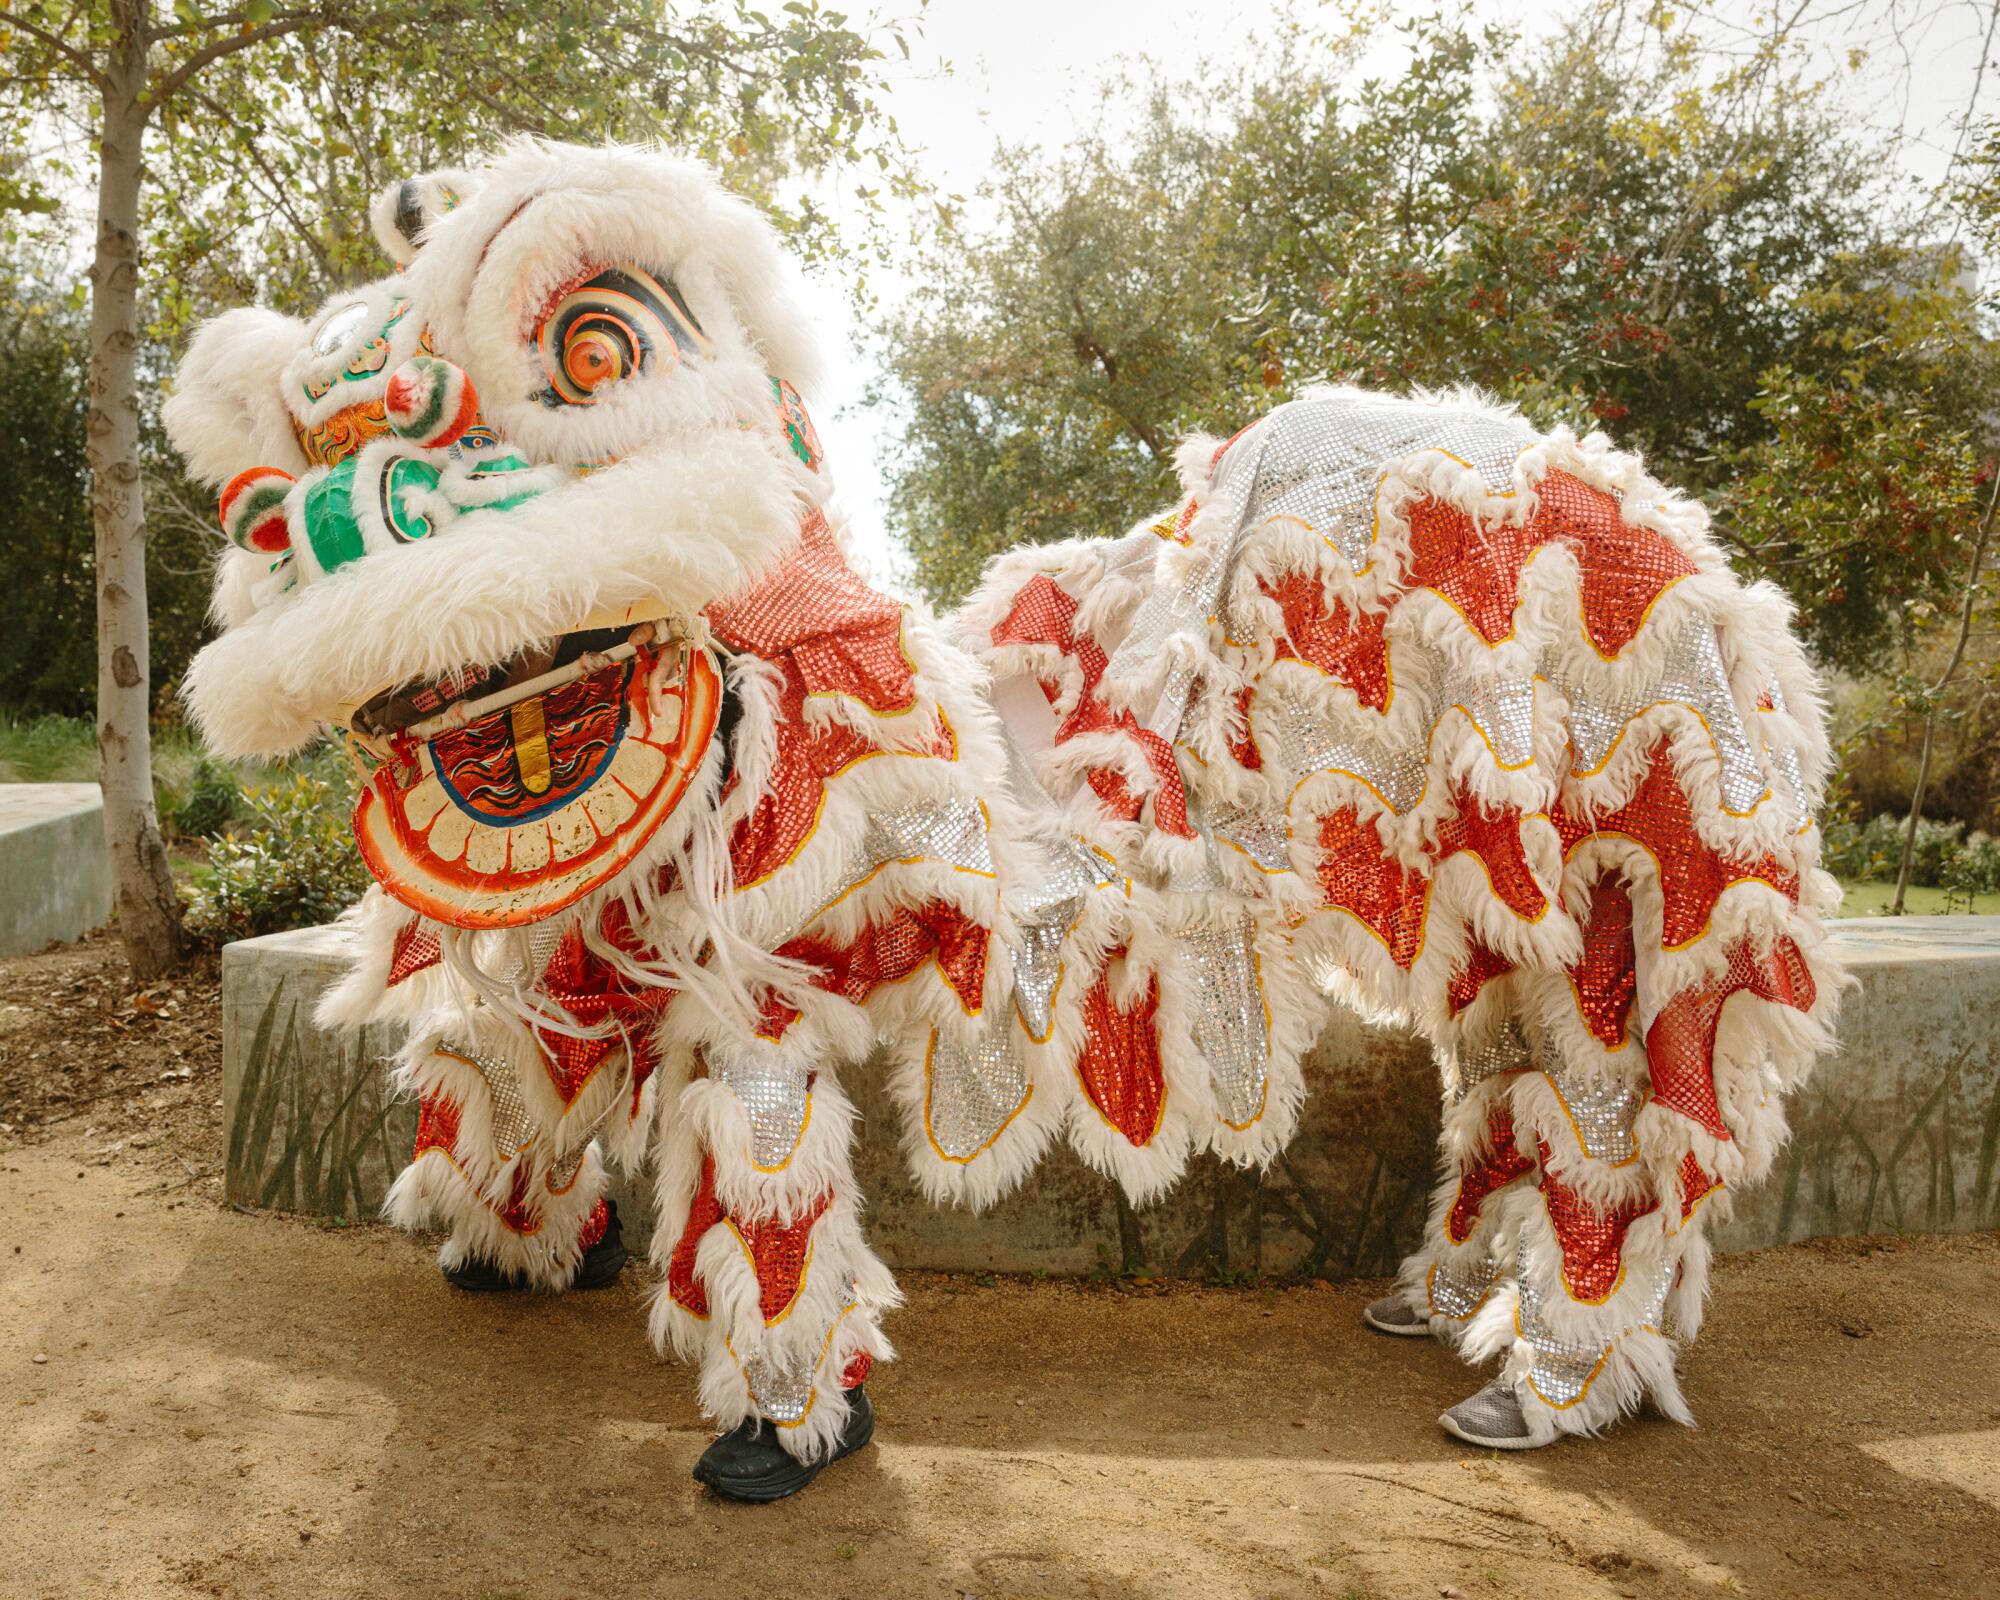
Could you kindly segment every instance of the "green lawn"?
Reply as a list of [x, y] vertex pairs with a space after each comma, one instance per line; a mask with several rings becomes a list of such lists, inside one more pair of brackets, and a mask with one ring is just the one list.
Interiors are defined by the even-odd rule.
[[[1952, 913], [2000, 914], [2000, 895], [1988, 894], [1975, 897], [1969, 907], [1961, 900], [1947, 908], [1947, 892], [1941, 888], [1913, 886], [1905, 894], [1905, 914], [1928, 915]], [[1845, 894], [1839, 917], [1850, 918], [1886, 915], [1893, 899], [1895, 886], [1892, 882], [1867, 882], [1843, 885]]]

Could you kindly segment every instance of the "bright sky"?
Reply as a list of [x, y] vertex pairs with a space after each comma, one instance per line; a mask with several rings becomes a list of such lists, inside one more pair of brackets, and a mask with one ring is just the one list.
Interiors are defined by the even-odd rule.
[[[1210, 57], [1240, 58], [1270, 36], [1286, 8], [1282, 0], [1008, 0], [931, 0], [911, 62], [891, 69], [889, 107], [929, 177], [947, 191], [974, 196], [997, 142], [1060, 145], [1096, 116], [1096, 87], [1116, 62], [1150, 55], [1169, 69]], [[1814, 36], [1830, 71], [1857, 42], [1876, 47], [1860, 70], [1846, 75], [1857, 118], [1906, 132], [1905, 163], [1914, 179], [1932, 184], [1943, 174], [1957, 130], [1953, 119], [1971, 95], [1991, 8], [1982, 0], [1864, 0], [1864, 12]], [[853, 409], [870, 376], [848, 306], [836, 287], [821, 283], [815, 291], [835, 381], [818, 403], [816, 419], [863, 551], [879, 569], [894, 566], [881, 515], [885, 490], [877, 441], [883, 421]], [[1547, 0], [1474, 0], [1477, 17], [1534, 33], [1549, 26]], [[1888, 24], [1923, 9], [1934, 13], [1926, 31], [1893, 41]], [[1321, 9], [1304, 0], [1301, 13], [1335, 21], [1355, 8], [1352, 0], [1332, 0]], [[1394, 45], [1385, 45], [1366, 64], [1387, 74], [1398, 65]], [[1429, 9], [1424, 0], [1390, 0], [1388, 11], [1398, 17]], [[2000, 100], [2000, 61], [1981, 93], [1984, 101]], [[899, 287], [893, 276], [876, 279], [876, 291], [892, 299]]]

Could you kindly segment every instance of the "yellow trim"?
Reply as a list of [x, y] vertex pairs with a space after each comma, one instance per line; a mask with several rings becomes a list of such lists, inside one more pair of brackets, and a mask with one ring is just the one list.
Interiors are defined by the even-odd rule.
[[1440, 1263], [1433, 1261], [1426, 1274], [1426, 1297], [1432, 1314], [1452, 1321], [1468, 1321], [1477, 1314], [1491, 1297], [1497, 1278], [1489, 1279], [1487, 1286], [1471, 1310], [1461, 1315], [1445, 1312], [1436, 1305], [1434, 1294], [1434, 1279]]
[[[1431, 756], [1436, 734], [1446, 716], [1455, 710], [1463, 715], [1486, 746], [1497, 769], [1503, 771], [1523, 771], [1537, 764], [1533, 753], [1522, 763], [1510, 764], [1502, 761], [1483, 725], [1462, 703], [1455, 702], [1442, 710], [1427, 732], [1425, 748], [1425, 783], [1408, 811], [1399, 811], [1369, 779], [1348, 768], [1336, 766], [1322, 767], [1300, 779], [1288, 795], [1286, 803], [1287, 839], [1292, 838], [1291, 809], [1299, 789], [1315, 777], [1333, 772], [1350, 777], [1367, 788], [1390, 814], [1399, 818], [1406, 816], [1420, 807], [1428, 793], [1431, 773]], [[1538, 672], [1531, 682], [1531, 726], [1535, 699], [1539, 692], [1537, 686], [1549, 680]], [[1543, 811], [1523, 815], [1523, 822], [1533, 816], [1548, 817]]]
[[[1603, 1306], [1618, 1293], [1626, 1278], [1628, 1265], [1623, 1234], [1618, 1245], [1619, 1259], [1619, 1270], [1613, 1284], [1603, 1295], [1593, 1298], [1582, 1297], [1572, 1291], [1567, 1280], [1566, 1270], [1559, 1271], [1557, 1276], [1565, 1294], [1573, 1303], [1590, 1306]], [[1543, 1187], [1538, 1191], [1543, 1199], [1545, 1212], [1560, 1249], [1561, 1237], [1549, 1205], [1547, 1188]], [[1652, 1209], [1659, 1209], [1657, 1200]], [[1631, 1221], [1638, 1221], [1636, 1215]], [[1630, 1221], [1626, 1226], [1629, 1232]]]
[[1719, 1178], [1711, 1187], [1703, 1192], [1686, 1210], [1685, 1214], [1678, 1222], [1673, 1230], [1676, 1235], [1690, 1224], [1703, 1206], [1714, 1196], [1729, 1186]]
[[[906, 631], [908, 606], [900, 606], [896, 646], [912, 679], [912, 700], [910, 705], [895, 711], [880, 711], [857, 695], [841, 690], [806, 691], [801, 698], [805, 702], [821, 699], [842, 699], [860, 706], [873, 718], [884, 720], [911, 715], [926, 703], [936, 704], [935, 698], [918, 693], [915, 681], [921, 671], [910, 652], [906, 642]], [[938, 709], [942, 721], [942, 707]]]
[[734, 884], [733, 892], [738, 893], [762, 885], [798, 859], [816, 835], [822, 822], [831, 783], [867, 760], [882, 757], [897, 757], [957, 762], [959, 754], [957, 736], [941, 706], [938, 712], [938, 724], [951, 747], [949, 755], [940, 755], [934, 752], [894, 749], [871, 749], [863, 751], [841, 766], [824, 775], [820, 780], [820, 793], [811, 824], [788, 856], [774, 864], [758, 878]]
[[[1626, 839], [1642, 850], [1653, 861], [1656, 877], [1661, 871], [1658, 857], [1644, 841], [1622, 830], [1599, 830], [1581, 836], [1565, 855], [1565, 863], [1577, 848], [1594, 839], [1613, 838]], [[1712, 920], [1712, 906], [1710, 915], [1694, 935], [1679, 943], [1661, 945], [1661, 951], [1668, 953], [1678, 952], [1689, 948], [1707, 936]], [[1752, 874], [1729, 879], [1716, 892], [1717, 903], [1726, 890], [1745, 883], [1755, 883], [1782, 895], [1782, 891], [1765, 879]], [[1662, 887], [1663, 935], [1665, 893]]]
[[926, 1138], [939, 1159], [959, 1165], [967, 1165], [993, 1146], [1011, 1124], [1032, 1100], [1034, 1089], [1033, 1082], [1026, 1083], [1025, 1092], [1016, 1106], [996, 1130], [978, 1149], [963, 1157], [952, 1156], [942, 1150], [933, 1134], [930, 1113], [933, 1057], [939, 1031], [933, 1027], [926, 1049], [925, 1064], [925, 1096], [923, 1121]]

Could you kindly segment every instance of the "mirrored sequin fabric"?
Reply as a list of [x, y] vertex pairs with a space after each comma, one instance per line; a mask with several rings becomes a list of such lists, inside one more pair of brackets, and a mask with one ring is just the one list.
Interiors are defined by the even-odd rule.
[[1104, 860], [1078, 840], [1070, 839], [1054, 850], [1046, 872], [1037, 877], [1022, 895], [1019, 923], [1020, 938], [1012, 957], [1016, 1004], [1024, 1026], [1037, 1041], [1047, 1039], [1053, 1024], [1053, 1003], [1062, 974], [1061, 948], [1090, 894], [1113, 880]]
[[502, 1059], [482, 1054], [452, 1041], [442, 1041], [439, 1047], [440, 1054], [474, 1068], [485, 1082], [489, 1098], [494, 1162], [505, 1163], [533, 1141], [536, 1135], [536, 1124], [530, 1115], [517, 1075], [512, 1067]]
[[[1772, 748], [1767, 742], [1763, 751], [1772, 765], [1774, 784], [1796, 828], [1802, 830], [1813, 821], [1800, 753], [1793, 747]], [[1773, 711], [1788, 715], [1789, 709], [1782, 687], [1773, 675], [1764, 696]]]
[[1433, 1313], [1457, 1320], [1469, 1319], [1485, 1301], [1498, 1274], [1498, 1265], [1488, 1252], [1467, 1253], [1460, 1261], [1442, 1257], [1433, 1263], [1428, 1276], [1429, 1302]]
[[970, 1043], [939, 1032], [933, 1032], [927, 1080], [926, 1123], [932, 1143], [947, 1159], [966, 1162], [990, 1146], [1026, 1102], [1029, 1091], [1025, 1065], [1016, 1046], [1014, 1018], [1001, 1009], [986, 1016]]
[[[1243, 507], [1234, 530], [1177, 588], [1159, 584], [1141, 606], [1128, 632], [1110, 658], [1106, 676], [1114, 682], [1144, 679], [1176, 638], [1200, 642], [1219, 607], [1244, 533], [1278, 517], [1300, 522], [1341, 552], [1356, 573], [1370, 565], [1375, 534], [1374, 499], [1386, 466], [1416, 452], [1436, 449], [1476, 470], [1489, 493], [1510, 487], [1514, 462], [1535, 437], [1523, 421], [1443, 408], [1429, 402], [1375, 395], [1344, 395], [1293, 402], [1275, 411], [1220, 459], [1210, 493], [1214, 500]], [[1142, 725], [1170, 741], [1178, 731], [1193, 673], [1177, 664]], [[1231, 616], [1230, 627], [1248, 633], [1255, 621]]]
[[710, 1061], [711, 1076], [731, 1090], [744, 1107], [750, 1125], [753, 1164], [767, 1170], [782, 1168], [789, 1160], [802, 1134], [810, 1100], [810, 1072], [802, 1065], [786, 1065], [756, 1057], [720, 1064]]
[[1503, 493], [1512, 486], [1514, 462], [1536, 437], [1523, 420], [1443, 407], [1428, 401], [1373, 395], [1347, 395], [1299, 401], [1272, 413], [1240, 449], [1225, 456], [1217, 474], [1217, 490], [1245, 500], [1244, 527], [1253, 529], [1277, 517], [1298, 521], [1339, 550], [1356, 573], [1371, 564], [1375, 534], [1375, 498], [1386, 467], [1418, 452], [1434, 451], [1451, 456], [1475, 471], [1487, 493]]
[[1192, 1012], [1194, 1041], [1209, 1069], [1219, 1114], [1226, 1123], [1240, 1131], [1263, 1115], [1269, 1064], [1269, 1020], [1260, 985], [1253, 920], [1247, 915], [1225, 929], [1201, 926], [1183, 930], [1176, 936], [1175, 953]]
[[1609, 1339], [1566, 1340], [1555, 1335], [1545, 1316], [1544, 1297], [1527, 1269], [1527, 1245], [1524, 1239], [1515, 1263], [1519, 1287], [1518, 1330], [1535, 1352], [1528, 1380], [1535, 1393], [1547, 1404], [1563, 1409], [1583, 1400], [1616, 1339], [1643, 1328], [1661, 1331], [1663, 1310], [1671, 1279], [1670, 1273], [1660, 1272], [1643, 1300], [1627, 1300], [1639, 1310], [1637, 1316]]
[[760, 1354], [743, 1363], [745, 1378], [759, 1415], [766, 1420], [786, 1425], [798, 1423], [806, 1416], [813, 1397], [813, 1360], [808, 1354], [783, 1365]]
[[1510, 1017], [1487, 1043], [1468, 1050], [1455, 1051], [1444, 1067], [1451, 1105], [1458, 1105], [1481, 1082], [1496, 1075], [1524, 1070], [1533, 1065], [1529, 1046], [1518, 1023]]
[[1528, 766], [1534, 761], [1533, 722], [1535, 701], [1533, 680], [1521, 677], [1476, 680], [1456, 675], [1447, 686], [1441, 705], [1460, 707], [1479, 729], [1493, 753], [1497, 765], [1514, 771]]
[[1556, 1069], [1545, 1074], [1561, 1100], [1585, 1156], [1619, 1167], [1631, 1161], [1638, 1152], [1633, 1123], [1645, 1100], [1638, 1086], [1621, 1081], [1606, 1081]]
[[1282, 872], [1290, 867], [1289, 841], [1286, 820], [1282, 812], [1274, 809], [1250, 810], [1235, 806], [1221, 806], [1212, 813], [1212, 828], [1215, 836], [1237, 847], [1265, 872]]
[[1424, 795], [1429, 755], [1423, 743], [1393, 742], [1375, 735], [1365, 724], [1334, 724], [1315, 703], [1275, 682], [1260, 692], [1260, 748], [1279, 772], [1295, 780], [1328, 770], [1343, 770], [1360, 779], [1400, 816], [1412, 810]]
[[1692, 618], [1668, 646], [1662, 671], [1649, 680], [1636, 682], [1613, 700], [1601, 701], [1577, 681], [1565, 675], [1560, 661], [1553, 653], [1541, 663], [1543, 672], [1570, 702], [1569, 726], [1576, 774], [1592, 774], [1604, 765], [1632, 719], [1654, 705], [1680, 702], [1695, 711], [1704, 724], [1721, 766], [1720, 783], [1723, 805], [1735, 815], [1749, 814], [1769, 793], [1763, 770], [1730, 690], [1713, 623], [1699, 617]]
[[991, 874], [994, 868], [985, 816], [977, 802], [969, 800], [926, 801], [870, 815], [860, 852], [864, 860], [849, 868], [854, 882], [888, 861], [923, 859], [941, 861], [963, 870]]

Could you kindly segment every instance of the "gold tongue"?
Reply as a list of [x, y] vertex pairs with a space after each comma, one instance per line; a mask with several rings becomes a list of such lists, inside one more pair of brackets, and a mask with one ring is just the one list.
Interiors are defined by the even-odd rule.
[[543, 698], [538, 695], [513, 705], [508, 710], [517, 765], [523, 785], [530, 793], [540, 795], [548, 790], [551, 779], [549, 753], [545, 729]]

